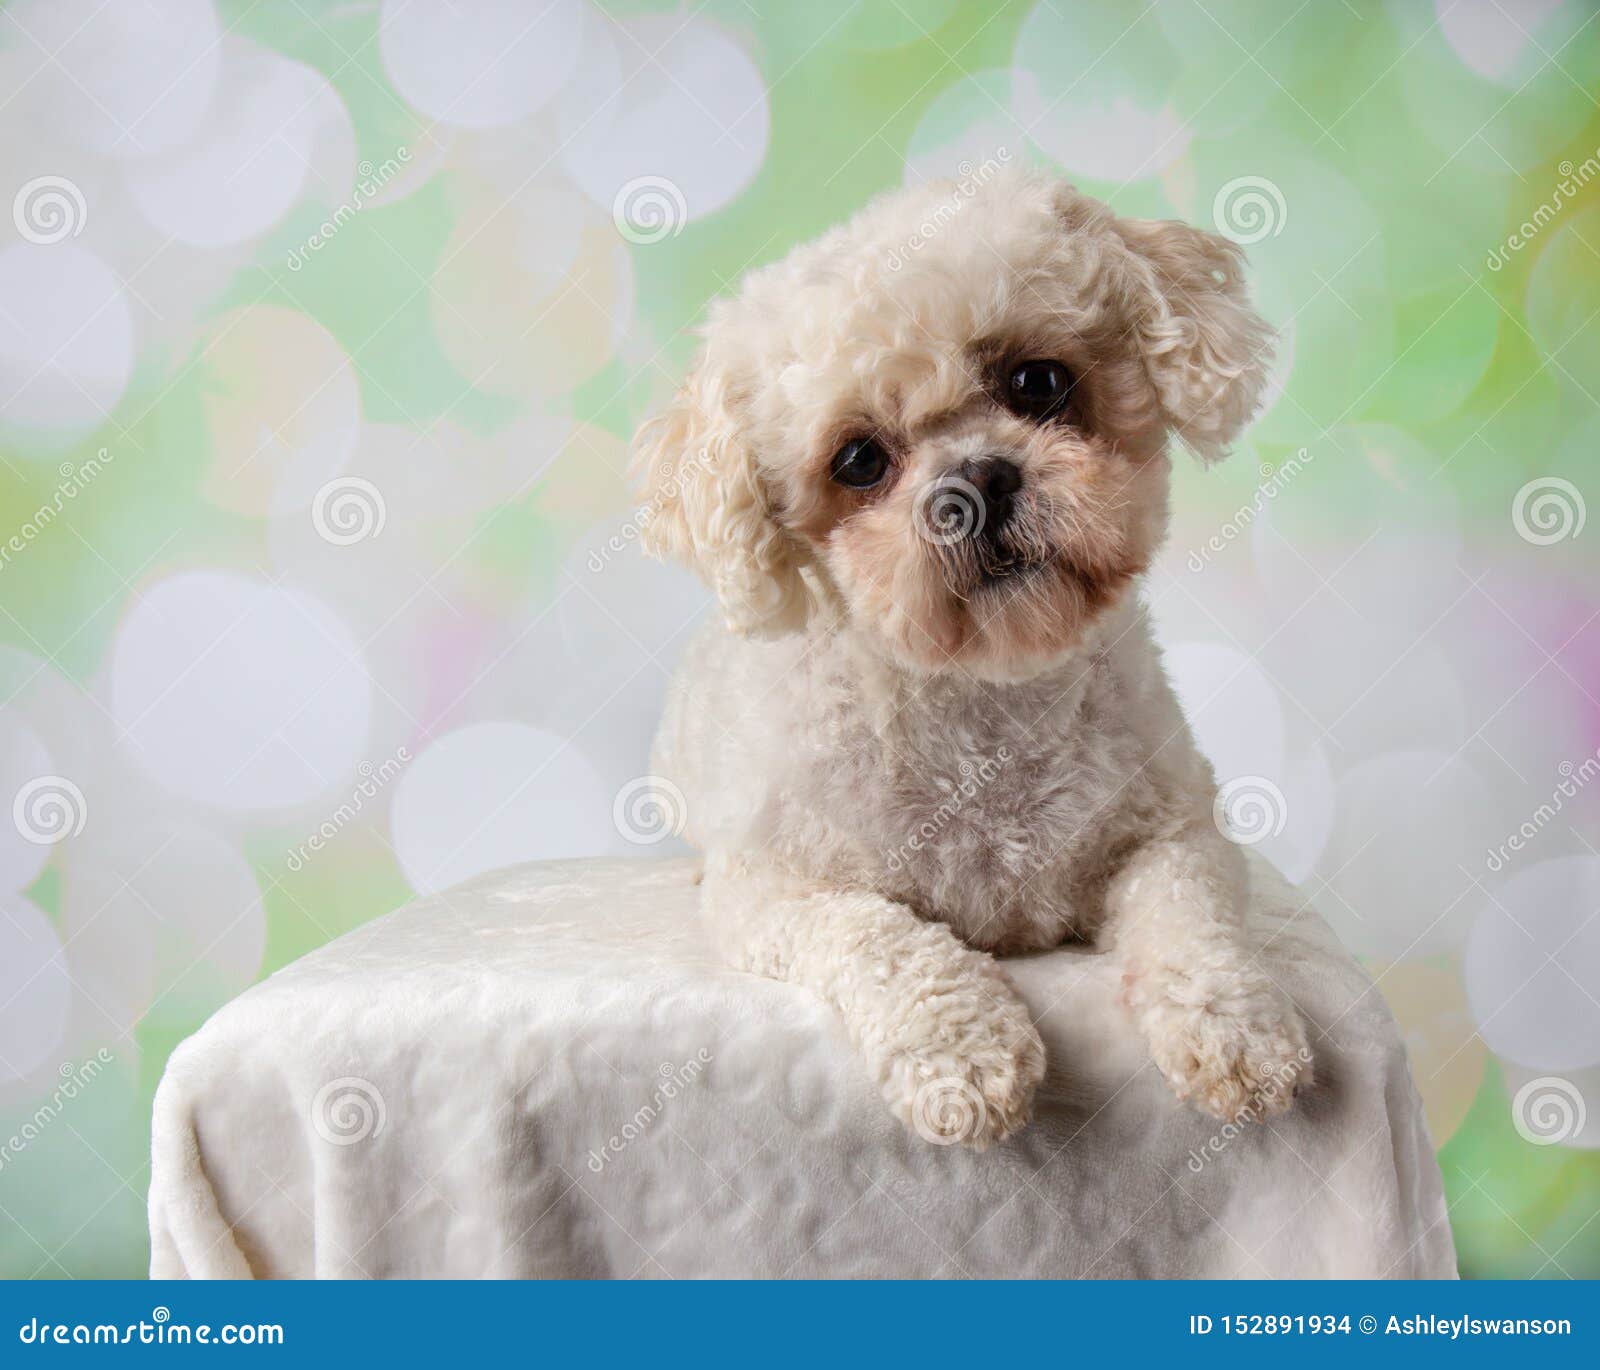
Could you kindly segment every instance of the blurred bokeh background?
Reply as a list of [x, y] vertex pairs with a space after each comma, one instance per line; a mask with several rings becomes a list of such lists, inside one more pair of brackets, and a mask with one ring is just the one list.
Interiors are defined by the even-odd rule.
[[0, 16], [0, 368], [0, 1068], [0, 1272], [13, 1276], [142, 1274], [149, 1104], [169, 1050], [228, 998], [290, 959], [422, 892], [521, 858], [667, 850], [631, 808], [669, 668], [707, 600], [688, 575], [641, 560], [624, 475], [626, 438], [680, 376], [704, 302], [888, 187], [934, 175], [969, 181], [1005, 160], [1053, 167], [1127, 213], [1182, 217], [1242, 241], [1283, 346], [1272, 405], [1231, 460], [1210, 473], [1180, 461], [1173, 541], [1149, 588], [1170, 660], [1241, 832], [1302, 885], [1370, 970], [1405, 1031], [1444, 1172], [1464, 1275], [1600, 1277], [1600, 507], [1600, 250], [1600, 10], [1587, 0], [1167, 0], [1111, 6], [1076, 0], [717, 0], [682, 4], [467, 0], [12, 0]]

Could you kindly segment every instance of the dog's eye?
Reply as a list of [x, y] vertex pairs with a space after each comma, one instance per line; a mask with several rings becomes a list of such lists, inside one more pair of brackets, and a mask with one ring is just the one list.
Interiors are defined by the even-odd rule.
[[883, 477], [888, 467], [887, 455], [879, 444], [871, 439], [858, 439], [848, 443], [835, 455], [829, 471], [833, 480], [850, 488], [863, 489], [876, 485]]
[[1007, 387], [1007, 398], [1011, 407], [1019, 413], [1042, 419], [1052, 417], [1063, 408], [1073, 389], [1074, 378], [1066, 366], [1053, 360], [1031, 360], [1018, 365], [1011, 373]]

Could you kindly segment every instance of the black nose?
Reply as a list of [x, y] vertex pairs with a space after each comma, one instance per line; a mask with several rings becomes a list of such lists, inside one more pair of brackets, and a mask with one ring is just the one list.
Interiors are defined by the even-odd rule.
[[984, 501], [986, 518], [985, 529], [990, 532], [998, 531], [1012, 514], [1013, 496], [1023, 487], [1023, 471], [1013, 462], [1006, 458], [997, 456], [985, 456], [963, 462], [957, 474], [978, 490]]

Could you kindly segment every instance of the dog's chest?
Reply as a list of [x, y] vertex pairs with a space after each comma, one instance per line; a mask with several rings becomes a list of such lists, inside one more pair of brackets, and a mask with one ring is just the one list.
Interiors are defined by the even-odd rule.
[[1105, 706], [1103, 683], [1091, 676], [1066, 689], [982, 693], [931, 688], [886, 717], [852, 719], [822, 732], [833, 741], [814, 761], [827, 772], [835, 806], [830, 816], [868, 880], [979, 945], [1012, 948], [1053, 945], [1097, 920], [1099, 907], [1087, 908], [1130, 767], [1130, 744]]

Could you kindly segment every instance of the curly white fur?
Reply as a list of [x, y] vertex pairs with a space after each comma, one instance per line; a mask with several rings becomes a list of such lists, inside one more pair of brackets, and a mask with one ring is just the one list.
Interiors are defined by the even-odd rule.
[[[651, 550], [689, 560], [716, 590], [725, 616], [687, 650], [662, 722], [655, 763], [687, 796], [691, 838], [708, 854], [703, 908], [716, 943], [733, 965], [807, 986], [836, 1007], [893, 1111], [930, 1140], [985, 1145], [1021, 1127], [1045, 1066], [1039, 1037], [993, 954], [1051, 947], [1070, 937], [1114, 942], [1125, 963], [1126, 1001], [1175, 1093], [1222, 1117], [1286, 1107], [1285, 1079], [1310, 1082], [1301, 1019], [1256, 964], [1241, 924], [1246, 868], [1211, 820], [1215, 784], [1165, 678], [1136, 594], [1139, 578], [1165, 530], [1169, 434], [1212, 460], [1254, 411], [1265, 377], [1268, 329], [1250, 308], [1234, 246], [1180, 224], [1117, 220], [1104, 206], [1040, 175], [1009, 174], [986, 185], [908, 259], [902, 249], [942, 188], [897, 193], [745, 282], [738, 297], [714, 306], [704, 348], [678, 400], [640, 438]], [[918, 522], [932, 485], [1000, 454], [1022, 474], [1023, 487], [983, 542], [930, 539]], [[1057, 360], [1074, 377], [1070, 406], [1045, 420], [1019, 415], [1003, 388], [1007, 369], [1032, 358]], [[886, 452], [888, 471], [870, 490], [842, 488], [829, 463], [845, 442], [868, 437]]]

